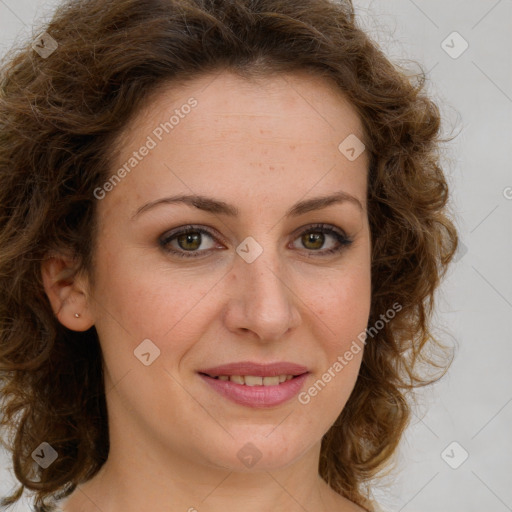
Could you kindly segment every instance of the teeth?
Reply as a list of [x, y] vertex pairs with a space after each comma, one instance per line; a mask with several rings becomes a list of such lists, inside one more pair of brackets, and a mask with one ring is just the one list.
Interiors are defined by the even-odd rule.
[[290, 380], [295, 376], [291, 375], [267, 376], [264, 377], [256, 376], [232, 376], [220, 375], [220, 376], [213, 377], [219, 380], [226, 381], [230, 380], [231, 381], [242, 385], [253, 386], [274, 386], [284, 382]]
[[245, 379], [245, 385], [250, 386], [263, 385], [263, 381], [264, 379], [263, 377], [253, 376], [244, 376], [246, 377], [241, 377], [242, 380]]

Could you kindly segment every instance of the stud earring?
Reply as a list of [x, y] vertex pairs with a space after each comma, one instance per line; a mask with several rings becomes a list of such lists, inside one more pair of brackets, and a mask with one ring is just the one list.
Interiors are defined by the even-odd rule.
[[75, 315], [74, 315], [77, 319], [78, 317], [79, 319], [80, 315], [79, 313], [75, 313]]

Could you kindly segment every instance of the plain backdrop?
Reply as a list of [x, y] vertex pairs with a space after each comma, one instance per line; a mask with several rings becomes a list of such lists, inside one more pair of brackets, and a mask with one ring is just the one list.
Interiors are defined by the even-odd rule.
[[[417, 62], [427, 72], [429, 92], [434, 96], [443, 113], [445, 134], [459, 134], [445, 150], [444, 167], [451, 187], [452, 205], [462, 242], [457, 258], [438, 294], [435, 322], [438, 336], [448, 343], [457, 342], [457, 355], [449, 374], [440, 382], [422, 393], [411, 424], [401, 444], [395, 466], [387, 477], [376, 483], [376, 491], [385, 512], [512, 512], [512, 373], [510, 367], [512, 356], [512, 137], [512, 0], [506, 0], [355, 0], [359, 21], [381, 45], [392, 60], [417, 70]], [[41, 15], [48, 15], [54, 2], [31, 0], [0, 0], [0, 53], [4, 53], [14, 42], [33, 37], [32, 22]], [[0, 493], [5, 494], [13, 485], [9, 459], [0, 452]], [[25, 499], [13, 512], [29, 511], [29, 500]]]

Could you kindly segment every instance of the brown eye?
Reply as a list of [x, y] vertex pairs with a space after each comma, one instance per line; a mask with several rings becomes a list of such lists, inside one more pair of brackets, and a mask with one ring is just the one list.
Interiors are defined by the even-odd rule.
[[[341, 252], [354, 241], [336, 228], [323, 224], [319, 224], [310, 227], [307, 231], [302, 232], [299, 238], [301, 247], [306, 249], [315, 256], [323, 256]], [[328, 247], [322, 250], [327, 241]]]
[[315, 249], [313, 250], [321, 249], [324, 243], [325, 239], [324, 233], [316, 232], [314, 233], [309, 233], [302, 236], [302, 242], [305, 247], [309, 249]]
[[180, 248], [186, 250], [195, 250], [199, 248], [201, 244], [202, 239], [202, 235], [199, 233], [185, 233], [187, 234], [182, 234], [177, 237], [176, 240]]
[[[218, 239], [209, 231], [203, 228], [192, 226], [186, 226], [167, 233], [160, 238], [159, 243], [163, 250], [173, 255], [180, 257], [188, 258], [200, 257], [206, 255], [216, 248], [223, 249], [214, 243]], [[319, 257], [340, 252], [352, 243], [352, 239], [348, 237], [342, 232], [328, 225], [321, 224], [310, 227], [299, 236], [301, 247], [295, 247], [299, 249], [305, 249], [311, 254]], [[209, 247], [206, 242], [209, 238], [211, 241]]]
[[[202, 228], [197, 228], [189, 225], [188, 227], [175, 230], [162, 236], [159, 242], [160, 246], [167, 252], [171, 253], [180, 257], [197, 257], [209, 252], [216, 245], [212, 242], [216, 239], [210, 232]], [[209, 239], [212, 240], [209, 245], [205, 242]]]

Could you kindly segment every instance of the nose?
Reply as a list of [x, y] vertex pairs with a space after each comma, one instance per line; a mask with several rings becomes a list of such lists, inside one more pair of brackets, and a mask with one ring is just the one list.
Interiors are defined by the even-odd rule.
[[230, 300], [226, 306], [224, 320], [227, 328], [232, 332], [240, 334], [250, 332], [258, 339], [263, 342], [268, 342], [280, 339], [300, 324], [300, 313], [298, 307], [300, 302], [293, 285], [291, 274], [284, 269], [278, 257], [274, 252], [265, 249], [255, 260], [249, 263], [242, 258], [237, 256], [235, 262], [228, 278]]

